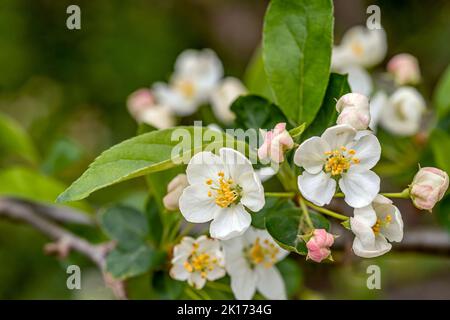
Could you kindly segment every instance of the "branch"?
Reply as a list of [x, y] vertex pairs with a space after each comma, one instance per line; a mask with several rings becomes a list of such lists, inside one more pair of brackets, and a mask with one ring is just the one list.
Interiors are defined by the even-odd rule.
[[86, 214], [75, 209], [67, 207], [57, 206], [49, 206], [35, 203], [27, 202], [23, 202], [26, 203], [38, 213], [45, 216], [50, 219], [63, 223], [70, 223], [91, 226], [95, 226], [95, 220]]
[[[51, 244], [46, 245], [45, 250], [48, 253], [55, 253], [61, 256], [67, 255], [70, 250], [74, 250], [84, 255], [96, 264], [103, 274], [104, 280], [107, 286], [111, 288], [113, 292], [118, 299], [126, 299], [125, 287], [123, 282], [113, 279], [111, 275], [106, 272], [106, 255], [112, 248], [114, 244], [110, 242], [101, 244], [95, 245], [52, 222], [41, 216], [35, 212], [35, 205], [9, 198], [0, 198], [0, 215], [12, 219], [27, 223], [56, 242]], [[60, 222], [69, 216], [73, 218], [72, 213], [66, 209], [60, 211], [58, 207], [54, 207], [44, 215], [50, 217], [64, 217], [64, 219], [58, 219]], [[71, 222], [75, 222], [72, 218]]]

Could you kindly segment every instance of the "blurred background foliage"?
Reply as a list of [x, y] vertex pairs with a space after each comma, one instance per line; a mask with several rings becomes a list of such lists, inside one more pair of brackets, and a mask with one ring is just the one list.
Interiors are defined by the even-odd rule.
[[[66, 0], [1, 0], [0, 8], [0, 120], [8, 123], [0, 133], [0, 191], [17, 185], [13, 195], [33, 194], [42, 201], [51, 202], [60, 191], [83, 172], [88, 164], [104, 149], [135, 134], [136, 124], [126, 111], [125, 98], [136, 88], [149, 86], [155, 81], [168, 79], [176, 57], [183, 49], [209, 47], [216, 51], [223, 62], [226, 74], [243, 78], [245, 69], [260, 41], [263, 15], [268, 2], [261, 0], [140, 0], [129, 1], [109, 0], [84, 1]], [[298, 256], [304, 274], [293, 274], [301, 289], [292, 288], [296, 298], [450, 298], [450, 260], [446, 257], [398, 253], [394, 251], [376, 260], [344, 259], [338, 265], [306, 263]], [[28, 227], [0, 220], [0, 299], [45, 298], [110, 298], [110, 293], [104, 288], [99, 274], [89, 269], [90, 263], [75, 254], [63, 262], [44, 255], [41, 250], [47, 239]], [[435, 1], [406, 0], [388, 1], [335, 0], [335, 27], [336, 41], [352, 25], [365, 23], [367, 5], [374, 4], [380, 5], [382, 24], [388, 32], [389, 56], [406, 51], [418, 57], [424, 78], [421, 90], [430, 105], [434, 87], [450, 61], [450, 49], [447, 42], [450, 37], [450, 2], [445, 0]], [[418, 152], [414, 140], [398, 141], [396, 167], [382, 166], [392, 178], [383, 189], [397, 189], [409, 182], [419, 161], [422, 166], [435, 164], [436, 158], [428, 147]], [[76, 204], [92, 212], [91, 208], [119, 201], [142, 207], [144, 182], [134, 180], [94, 194], [87, 203]], [[399, 203], [407, 226], [440, 224], [450, 228], [450, 200], [448, 196], [434, 215], [418, 212], [405, 201]], [[83, 267], [82, 291], [69, 291], [66, 286], [65, 266], [75, 262]], [[380, 264], [382, 271], [382, 290], [367, 290], [365, 267], [371, 263]], [[66, 29], [66, 7], [77, 3], [81, 8], [82, 30]], [[137, 290], [130, 296], [146, 297], [138, 293], [152, 280], [140, 276], [129, 285]], [[444, 117], [438, 124], [448, 139], [450, 121]], [[82, 228], [77, 231], [93, 240], [102, 237]], [[7, 140], [12, 134], [18, 138], [12, 144]], [[449, 148], [442, 157], [447, 161]], [[160, 280], [154, 286], [165, 286]], [[289, 270], [289, 262], [281, 268]]]

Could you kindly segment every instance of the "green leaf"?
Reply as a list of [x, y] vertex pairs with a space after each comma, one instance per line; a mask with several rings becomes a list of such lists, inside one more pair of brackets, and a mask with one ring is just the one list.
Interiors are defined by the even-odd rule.
[[[58, 181], [50, 177], [44, 175], [31, 169], [22, 167], [11, 167], [0, 171], [0, 196], [14, 197], [20, 199], [31, 201], [33, 201], [47, 205], [55, 205], [54, 200], [65, 188], [65, 185]], [[88, 204], [81, 202], [73, 203], [70, 205], [85, 211], [90, 211]]]
[[252, 226], [259, 229], [266, 229], [265, 222], [266, 217], [271, 214], [279, 210], [290, 208], [296, 208], [293, 202], [286, 199], [282, 199], [274, 197], [268, 197], [263, 208], [258, 212], [251, 214], [252, 220]]
[[38, 157], [37, 152], [31, 139], [24, 129], [13, 119], [3, 114], [0, 114], [0, 153], [3, 158], [8, 155], [12, 155], [19, 156], [32, 163], [36, 163]]
[[[265, 221], [266, 228], [269, 233], [277, 242], [282, 248], [299, 254], [306, 255], [307, 251], [306, 245], [304, 241], [301, 237], [308, 229], [307, 222], [303, 219], [301, 209], [296, 207], [279, 210], [276, 210], [266, 216]], [[326, 218], [316, 212], [310, 211], [309, 214], [315, 228], [329, 230], [330, 224]]]
[[161, 212], [165, 210], [165, 208], [162, 202], [163, 197], [167, 194], [167, 187], [170, 181], [177, 175], [185, 172], [185, 166], [180, 166], [166, 170], [153, 173], [146, 176], [146, 180], [152, 194], [155, 200], [155, 203]]
[[104, 231], [112, 240], [116, 240], [118, 243], [118, 247], [125, 250], [131, 250], [139, 247], [145, 244], [146, 238], [149, 232], [146, 216], [134, 208], [119, 205], [114, 207], [109, 208], [100, 216], [100, 223]]
[[320, 136], [325, 130], [327, 128], [335, 125], [337, 120], [338, 114], [336, 110], [336, 103], [339, 98], [344, 95], [351, 92], [351, 90], [347, 79], [347, 75], [343, 75], [331, 73], [326, 92], [322, 105], [317, 115], [314, 120], [304, 133], [302, 138], [306, 139], [313, 136]]
[[446, 132], [440, 129], [436, 128], [433, 132], [430, 138], [431, 146], [436, 163], [439, 168], [447, 172], [450, 172], [450, 159], [448, 155], [448, 151], [450, 150], [450, 135]]
[[163, 228], [163, 224], [158, 206], [154, 198], [150, 198], [146, 205], [146, 210], [145, 210], [148, 222], [149, 236], [153, 245], [155, 246], [159, 246], [161, 240]]
[[306, 123], [304, 123], [299, 126], [298, 126], [293, 129], [289, 130], [289, 134], [290, 134], [292, 138], [297, 138], [302, 135], [305, 130], [306, 126]]
[[290, 209], [280, 210], [275, 214], [266, 215], [266, 228], [269, 233], [277, 242], [281, 247], [287, 250], [305, 255], [307, 252], [304, 251], [304, 245], [302, 245], [303, 240], [298, 236], [302, 234], [299, 226], [301, 222], [301, 214], [299, 208], [292, 208]]
[[254, 95], [249, 95], [245, 96], [242, 96], [236, 99], [231, 106], [231, 110], [237, 115], [235, 122], [235, 126], [244, 130], [252, 128], [253, 129], [271, 129], [278, 123], [283, 122], [287, 122], [287, 120], [280, 109], [274, 104], [262, 97]]
[[272, 0], [266, 13], [263, 31], [263, 58], [266, 73], [275, 97], [275, 101], [280, 107], [288, 118], [299, 124], [303, 122], [311, 123], [319, 109], [327, 86], [329, 75], [333, 37], [333, 8], [331, 0]]
[[296, 295], [299, 291], [302, 285], [303, 279], [301, 270], [298, 262], [292, 259], [286, 258], [278, 263], [276, 266], [282, 275], [284, 280], [288, 297], [292, 297]]
[[450, 64], [444, 73], [441, 77], [438, 83], [434, 92], [434, 96], [433, 98], [434, 102], [439, 118], [443, 118], [450, 113]]
[[271, 101], [275, 100], [270, 86], [268, 82], [264, 67], [262, 56], [262, 52], [261, 48], [257, 48], [246, 70], [244, 77], [244, 82], [246, 86], [250, 93], [261, 96]]
[[151, 269], [158, 267], [165, 261], [165, 253], [155, 251], [146, 245], [141, 246], [134, 249], [135, 250], [126, 251], [116, 248], [108, 254], [106, 261], [106, 268], [116, 279], [125, 279], [146, 273]]
[[81, 159], [83, 152], [79, 145], [69, 139], [65, 138], [61, 138], [56, 141], [51, 147], [42, 165], [42, 169], [45, 173], [50, 174], [56, 174], [66, 169]]
[[191, 156], [200, 151], [205, 150], [215, 151], [219, 148], [225, 146], [236, 146], [240, 144], [245, 147], [245, 142], [240, 142], [229, 136], [210, 129], [199, 127], [177, 127], [158, 131], [154, 131], [132, 138], [112, 147], [101, 154], [78, 179], [63, 193], [58, 197], [57, 201], [62, 202], [78, 200], [89, 196], [92, 192], [123, 181], [161, 171], [177, 166], [182, 162], [187, 163]]
[[167, 299], [174, 300], [179, 298], [183, 292], [184, 288], [186, 284], [185, 282], [175, 280], [170, 277], [166, 272], [162, 271], [158, 271], [153, 274], [152, 283], [152, 287], [157, 295], [158, 299]]

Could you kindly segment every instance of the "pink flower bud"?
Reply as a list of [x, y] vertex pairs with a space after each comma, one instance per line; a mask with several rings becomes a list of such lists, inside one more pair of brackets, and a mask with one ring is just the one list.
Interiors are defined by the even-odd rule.
[[136, 120], [140, 118], [140, 115], [145, 109], [153, 107], [155, 102], [154, 98], [150, 89], [142, 88], [137, 90], [130, 94], [127, 100], [127, 106], [130, 113]]
[[439, 169], [432, 167], [425, 167], [420, 169], [418, 173], [416, 174], [410, 187], [410, 195], [413, 202], [416, 207], [423, 210], [427, 210], [431, 211], [435, 204], [443, 198], [445, 193], [449, 186], [449, 177], [447, 173]]
[[334, 242], [334, 236], [326, 231], [325, 229], [315, 229], [312, 237], [308, 241], [306, 245], [308, 250], [307, 258], [319, 263], [330, 256], [331, 253], [330, 248]]
[[294, 145], [294, 141], [286, 129], [286, 123], [278, 123], [273, 130], [266, 132], [264, 138], [264, 142], [258, 150], [258, 155], [260, 159], [265, 160], [269, 159], [276, 163], [280, 163], [284, 161], [284, 153], [288, 150], [292, 149]]
[[173, 179], [169, 182], [167, 189], [167, 194], [163, 199], [163, 203], [165, 208], [170, 211], [174, 211], [179, 209], [179, 200], [181, 195], [183, 191], [188, 185], [187, 178], [185, 174], [179, 174]]
[[346, 124], [351, 126], [357, 130], [364, 130], [368, 128], [370, 121], [370, 113], [369, 102], [368, 98], [364, 95], [357, 93], [350, 93], [341, 97], [338, 101], [336, 105], [336, 109], [338, 113], [340, 113], [337, 119], [337, 125]]
[[392, 74], [396, 83], [400, 85], [412, 84], [412, 85], [416, 84], [420, 82], [421, 78], [420, 70], [418, 60], [413, 56], [409, 54], [404, 53], [394, 56], [388, 63], [387, 68], [388, 72]]

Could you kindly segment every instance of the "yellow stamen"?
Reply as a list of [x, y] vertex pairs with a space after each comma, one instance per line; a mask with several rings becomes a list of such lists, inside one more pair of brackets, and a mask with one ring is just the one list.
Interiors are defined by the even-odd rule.
[[356, 154], [356, 151], [352, 149], [348, 150], [343, 146], [338, 149], [331, 151], [326, 151], [325, 153], [328, 157], [325, 164], [325, 171], [330, 172], [332, 176], [340, 175], [348, 170], [352, 164], [357, 164], [361, 161], [357, 158], [352, 156]]
[[351, 46], [351, 49], [355, 55], [360, 56], [364, 53], [364, 49], [360, 43], [358, 42], [353, 42]]
[[188, 98], [192, 98], [195, 94], [195, 88], [194, 84], [190, 81], [186, 80], [182, 80], [177, 83], [176, 86], [182, 94]]
[[275, 264], [277, 256], [279, 252], [279, 248], [272, 243], [265, 239], [261, 245], [260, 238], [257, 238], [254, 243], [250, 248], [248, 252], [248, 258], [251, 264], [255, 265], [262, 264], [265, 268], [269, 268]]
[[377, 218], [377, 220], [373, 226], [372, 227], [373, 232], [377, 235], [380, 233], [382, 227], [385, 227], [389, 225], [392, 220], [392, 216], [388, 214], [388, 216], [387, 214], [384, 220]]

